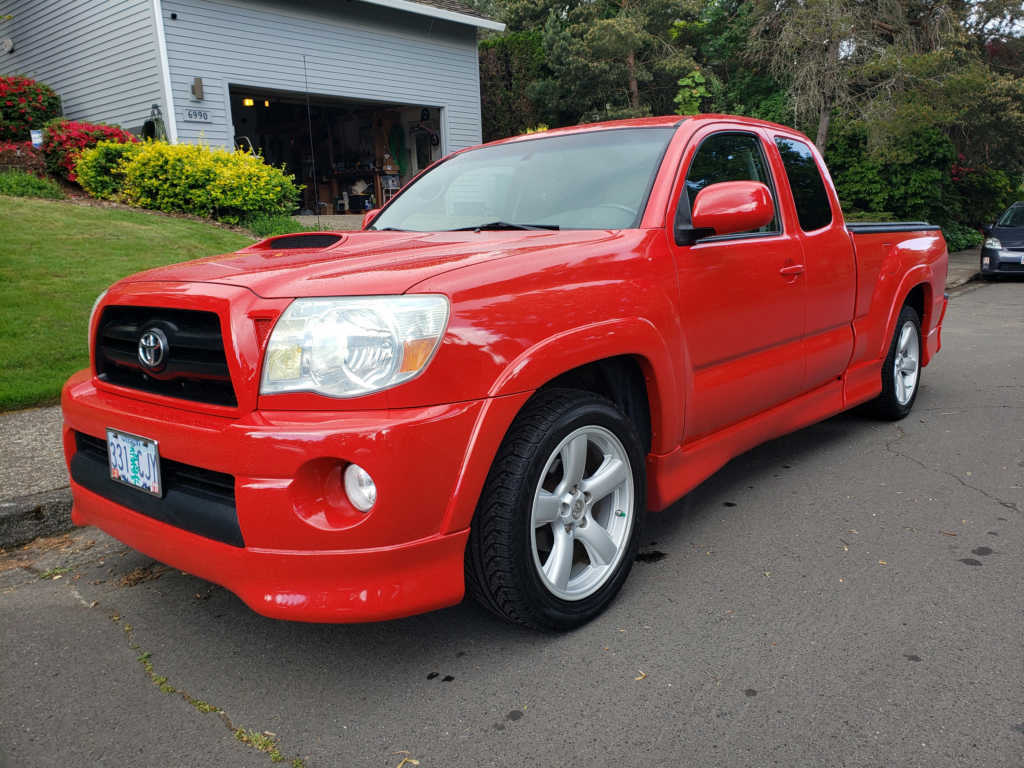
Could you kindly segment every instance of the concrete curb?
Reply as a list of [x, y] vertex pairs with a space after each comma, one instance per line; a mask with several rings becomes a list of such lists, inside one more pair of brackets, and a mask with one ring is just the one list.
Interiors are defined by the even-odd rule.
[[977, 280], [981, 277], [979, 272], [976, 272], [967, 276], [954, 278], [947, 281], [946, 286], [947, 291], [961, 287]]
[[49, 536], [65, 532], [72, 527], [70, 515], [72, 500], [70, 488], [66, 487], [60, 489], [38, 493], [16, 499], [0, 502], [0, 548], [7, 549], [27, 543], [40, 536]]

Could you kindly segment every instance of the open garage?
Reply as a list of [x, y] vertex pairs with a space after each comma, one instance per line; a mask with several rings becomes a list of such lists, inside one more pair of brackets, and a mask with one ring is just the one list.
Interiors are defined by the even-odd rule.
[[442, 155], [442, 140], [440, 125], [441, 107], [363, 102], [293, 92], [231, 86], [230, 100], [235, 146], [261, 153], [270, 163], [283, 166], [305, 185], [302, 209], [310, 213], [358, 213], [376, 205], [386, 203], [404, 182]]

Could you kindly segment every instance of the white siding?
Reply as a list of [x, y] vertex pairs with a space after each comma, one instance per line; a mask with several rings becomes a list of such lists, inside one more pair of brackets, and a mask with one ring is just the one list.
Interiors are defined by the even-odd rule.
[[0, 0], [0, 16], [12, 14], [12, 20], [0, 23], [0, 36], [14, 39], [15, 49], [12, 54], [0, 54], [0, 75], [22, 74], [50, 85], [60, 95], [64, 113], [68, 118], [111, 123], [137, 131], [150, 114], [151, 105], [162, 101], [151, 0]]
[[[469, 26], [392, 10], [366, 3], [317, 0], [297, 5], [230, 0], [163, 0], [162, 13], [179, 139], [227, 146], [233, 141], [228, 88], [233, 85], [303, 92], [306, 88], [302, 55], [307, 54], [310, 93], [359, 100], [443, 108], [445, 151], [450, 151], [481, 142], [481, 134], [476, 29]], [[187, 122], [184, 118], [187, 109], [201, 109], [210, 112], [210, 123]], [[204, 99], [200, 102], [191, 97], [190, 86], [197, 75], [203, 79]]]

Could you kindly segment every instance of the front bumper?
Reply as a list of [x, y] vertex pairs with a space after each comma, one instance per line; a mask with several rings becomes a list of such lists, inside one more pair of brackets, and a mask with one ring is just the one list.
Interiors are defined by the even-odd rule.
[[998, 249], [983, 247], [980, 258], [980, 270], [983, 275], [1008, 274], [1015, 274], [1024, 275], [1024, 250]]
[[[65, 458], [71, 468], [81, 441], [76, 433], [103, 440], [109, 427], [159, 441], [160, 458], [234, 477], [234, 504], [241, 540], [234, 544], [189, 530], [128, 497], [145, 493], [121, 487], [121, 496], [72, 480], [74, 523], [95, 525], [132, 547], [160, 561], [226, 587], [262, 615], [296, 620], [334, 622], [379, 620], [414, 614], [457, 603], [463, 596], [463, 553], [468, 533], [468, 518], [451, 514], [461, 492], [472, 494], [482, 482], [483, 463], [468, 474], [464, 465], [471, 441], [479, 439], [489, 400], [398, 410], [331, 412], [254, 412], [238, 418], [199, 413], [97, 389], [87, 370], [70, 378], [63, 392]], [[378, 502], [366, 515], [351, 507], [340, 484], [341, 471], [349, 461], [363, 466], [377, 482]], [[519, 405], [510, 401], [500, 407], [502, 423]]]

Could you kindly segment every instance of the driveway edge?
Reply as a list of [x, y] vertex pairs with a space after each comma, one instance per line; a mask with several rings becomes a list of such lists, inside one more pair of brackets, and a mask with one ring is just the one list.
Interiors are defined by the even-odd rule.
[[71, 516], [72, 497], [69, 486], [63, 488], [34, 494], [15, 499], [0, 502], [0, 548], [7, 549], [27, 543], [40, 536], [49, 536], [65, 532], [72, 527]]

